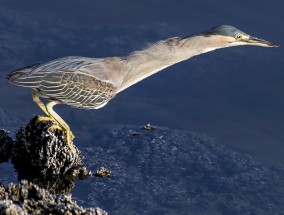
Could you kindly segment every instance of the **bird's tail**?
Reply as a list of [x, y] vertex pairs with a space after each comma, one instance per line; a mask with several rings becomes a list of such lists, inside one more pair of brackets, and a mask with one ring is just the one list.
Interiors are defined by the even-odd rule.
[[20, 71], [14, 71], [10, 73], [5, 77], [10, 81], [8, 82], [11, 82], [12, 83], [20, 77], [23, 73]]
[[38, 64], [34, 64], [34, 65], [22, 68], [14, 71], [8, 74], [6, 77], [9, 81], [10, 83], [21, 86], [32, 87], [36, 87], [39, 83], [39, 77], [31, 75], [30, 75], [31, 73]]

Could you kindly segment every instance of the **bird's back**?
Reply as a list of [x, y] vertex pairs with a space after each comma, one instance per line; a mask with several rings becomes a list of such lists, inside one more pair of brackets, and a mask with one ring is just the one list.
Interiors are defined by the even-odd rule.
[[13, 84], [25, 87], [29, 87], [39, 92], [43, 96], [52, 99], [58, 100], [65, 104], [73, 106], [77, 108], [90, 109], [95, 109], [103, 106], [115, 95], [117, 86], [119, 85], [118, 81], [114, 78], [115, 69], [119, 70], [119, 66], [115, 67], [117, 59], [115, 58], [90, 58], [71, 56], [32, 65], [15, 71], [7, 75], [8, 80]]

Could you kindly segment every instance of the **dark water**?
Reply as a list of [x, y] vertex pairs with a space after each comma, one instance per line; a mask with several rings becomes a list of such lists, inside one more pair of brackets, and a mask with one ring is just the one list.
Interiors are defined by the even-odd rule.
[[[182, 0], [178, 1], [122, 1], [86, 1], [82, 2], [72, 0], [40, 2], [35, 0], [22, 2], [12, 1], [0, 1], [0, 108], [6, 117], [5, 110], [12, 116], [9, 122], [2, 120], [0, 127], [6, 127], [12, 131], [32, 115], [41, 113], [31, 99], [30, 90], [10, 85], [5, 79], [5, 75], [12, 70], [37, 62], [69, 55], [76, 55], [94, 57], [120, 56], [143, 47], [148, 43], [174, 36], [184, 36], [199, 32], [220, 24], [232, 24], [247, 33], [279, 44], [281, 48], [273, 49], [257, 47], [238, 47], [220, 50], [199, 56], [169, 68], [155, 76], [151, 77], [121, 93], [101, 110], [91, 111], [75, 110], [62, 105], [57, 108], [59, 113], [70, 125], [75, 135], [78, 147], [83, 144], [87, 129], [94, 131], [103, 125], [132, 123], [137, 125], [148, 123], [204, 133], [237, 152], [249, 154], [255, 161], [276, 166], [284, 166], [283, 150], [284, 130], [283, 116], [284, 102], [283, 97], [284, 85], [282, 37], [284, 39], [284, 31], [280, 24], [284, 17], [283, 12], [284, 3], [280, 1], [220, 1], [216, 2], [202, 1], [194, 2]], [[91, 131], [89, 137], [94, 137]]]
[[205, 135], [159, 127], [154, 131], [143, 131], [140, 126], [120, 125], [98, 129], [94, 135], [95, 139], [86, 138], [82, 145], [82, 151], [86, 158], [85, 161], [90, 169], [94, 171], [100, 166], [104, 166], [112, 170], [113, 174], [112, 178], [90, 178], [77, 184], [73, 194], [81, 204], [89, 206], [99, 205], [113, 214], [208, 214], [212, 215], [231, 214], [281, 214], [284, 210], [284, 168], [270, 167], [253, 161], [251, 157], [233, 151], [216, 143]]

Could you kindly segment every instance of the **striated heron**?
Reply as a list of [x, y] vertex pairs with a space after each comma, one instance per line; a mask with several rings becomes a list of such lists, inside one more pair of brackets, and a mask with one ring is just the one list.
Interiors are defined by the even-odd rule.
[[[190, 58], [194, 56], [221, 48], [243, 45], [251, 45], [269, 47], [277, 47], [275, 44], [249, 35], [232, 26], [222, 25], [197, 34], [185, 37], [175, 37], [160, 41], [142, 50], [134, 52], [127, 56], [123, 57], [90, 58], [75, 56], [70, 56], [32, 65], [15, 71], [10, 73], [7, 77], [12, 84], [33, 88], [32, 95], [33, 99], [48, 117], [40, 117], [39, 120], [55, 120], [58, 124], [51, 127], [62, 129], [66, 132], [66, 137], [67, 143], [71, 150], [74, 150], [72, 143], [74, 136], [66, 122], [52, 109], [54, 105], [62, 103], [78, 108], [87, 109], [97, 109], [102, 107], [118, 93], [124, 90], [134, 84], [172, 65]], [[50, 100], [46, 105], [41, 102], [40, 97]]]

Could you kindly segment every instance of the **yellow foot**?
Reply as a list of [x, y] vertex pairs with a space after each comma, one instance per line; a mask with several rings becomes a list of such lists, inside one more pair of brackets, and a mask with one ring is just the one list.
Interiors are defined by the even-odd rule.
[[46, 116], [38, 116], [37, 121], [37, 122], [48, 121], [54, 121], [54, 119], [50, 117]]
[[[55, 124], [51, 125], [48, 129], [50, 131], [61, 130], [66, 132], [66, 140], [67, 144], [69, 147], [72, 153], [73, 152], [75, 151], [75, 149], [73, 145], [72, 142], [75, 137], [70, 129], [68, 129], [64, 128], [57, 124]], [[39, 116], [37, 120], [37, 122], [48, 121], [52, 121], [57, 123], [52, 117], [44, 116]]]
[[75, 137], [71, 131], [72, 130], [67, 130], [66, 133], [66, 141], [72, 153], [73, 152], [75, 151], [75, 149], [72, 142], [74, 138]]
[[56, 124], [51, 125], [48, 129], [49, 131], [62, 130], [63, 132], [63, 128], [62, 128], [58, 125]]
[[[72, 153], [73, 152], [75, 151], [75, 149], [73, 145], [72, 142], [75, 137], [71, 130], [67, 130], [65, 131], [66, 133], [66, 140], [67, 144], [69, 147]], [[57, 130], [61, 130], [63, 131], [66, 129], [64, 129], [58, 125], [55, 124], [51, 126], [47, 129], [51, 131]]]

